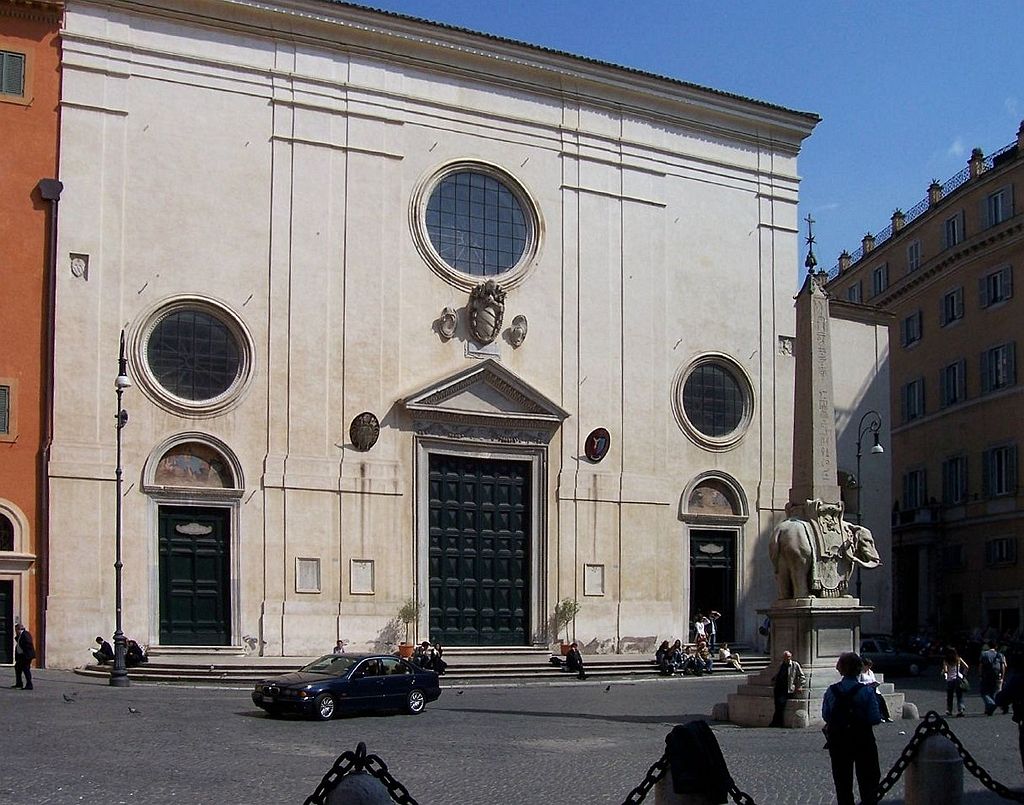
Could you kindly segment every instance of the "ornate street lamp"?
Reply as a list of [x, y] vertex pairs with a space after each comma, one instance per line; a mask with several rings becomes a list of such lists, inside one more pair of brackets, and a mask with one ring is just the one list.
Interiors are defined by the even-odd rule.
[[[869, 433], [873, 434], [874, 445], [869, 449], [871, 454], [884, 454], [884, 449], [880, 443], [879, 433], [881, 425], [881, 415], [872, 408], [863, 415], [858, 428], [858, 434], [856, 444], [856, 466], [857, 506], [856, 517], [858, 526], [862, 524], [862, 493], [864, 485], [861, 480], [861, 462], [863, 437]], [[861, 568], [858, 564], [856, 586], [857, 598], [861, 599]]]
[[116, 614], [114, 638], [114, 660], [110, 675], [109, 685], [117, 687], [127, 687], [130, 683], [126, 666], [126, 639], [122, 629], [122, 484], [123, 477], [122, 460], [122, 431], [128, 420], [128, 413], [123, 409], [122, 400], [124, 391], [132, 385], [127, 372], [127, 361], [125, 353], [125, 334], [123, 329], [120, 334], [119, 363], [118, 374], [114, 382], [117, 400], [116, 425], [116, 466], [115, 473], [116, 497], [115, 520], [115, 541], [116, 547], [115, 578]]

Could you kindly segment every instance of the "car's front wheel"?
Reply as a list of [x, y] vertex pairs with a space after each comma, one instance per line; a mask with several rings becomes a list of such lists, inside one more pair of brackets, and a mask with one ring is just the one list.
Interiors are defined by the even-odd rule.
[[408, 694], [406, 702], [406, 709], [409, 714], [419, 714], [424, 710], [426, 702], [424, 692], [418, 689], [413, 689]]
[[921, 672], [921, 666], [917, 663], [911, 663], [908, 668], [908, 671], [911, 676], [919, 676]]
[[314, 716], [319, 720], [328, 720], [332, 718], [335, 712], [335, 701], [332, 695], [328, 693], [322, 693], [314, 700]]

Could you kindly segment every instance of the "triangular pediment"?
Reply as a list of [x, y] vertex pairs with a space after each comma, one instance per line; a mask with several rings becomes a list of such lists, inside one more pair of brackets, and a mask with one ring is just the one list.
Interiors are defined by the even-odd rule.
[[468, 422], [490, 422], [527, 427], [542, 425], [555, 428], [569, 414], [554, 402], [494, 360], [487, 360], [429, 386], [401, 401], [404, 407], [419, 419], [461, 420]]

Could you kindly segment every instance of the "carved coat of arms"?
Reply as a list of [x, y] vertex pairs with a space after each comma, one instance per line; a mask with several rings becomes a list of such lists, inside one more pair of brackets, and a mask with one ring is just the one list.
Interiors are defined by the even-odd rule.
[[469, 323], [470, 331], [476, 341], [483, 345], [488, 344], [494, 340], [501, 331], [503, 320], [505, 292], [498, 283], [493, 280], [488, 280], [474, 288], [470, 294], [469, 305]]

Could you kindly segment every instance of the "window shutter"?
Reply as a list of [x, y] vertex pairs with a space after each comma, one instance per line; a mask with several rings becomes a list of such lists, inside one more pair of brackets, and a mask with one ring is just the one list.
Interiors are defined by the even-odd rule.
[[1017, 447], [1015, 444], [1007, 448], [1007, 465], [1006, 469], [1007, 481], [1007, 487], [1011, 494], [1015, 493], [1017, 486]]
[[981, 393], [988, 393], [991, 389], [989, 366], [990, 360], [990, 356], [989, 351], [983, 351], [980, 356], [981, 384]]
[[963, 242], [967, 236], [965, 224], [965, 214], [962, 209], [958, 214], [958, 242]]
[[942, 487], [943, 501], [948, 504], [953, 502], [955, 498], [952, 483], [952, 477], [953, 475], [951, 470], [952, 460], [945, 460], [942, 465]]
[[985, 450], [982, 455], [982, 483], [983, 495], [987, 497], [991, 496], [991, 487], [994, 476], [993, 468], [994, 450]]
[[940, 369], [939, 378], [940, 407], [943, 408], [949, 405], [948, 380], [948, 368]]
[[0, 433], [5, 434], [9, 434], [10, 422], [10, 387], [5, 385], [0, 385]]
[[963, 308], [963, 288], [959, 287], [954, 292], [954, 309], [956, 318], [962, 318], [964, 313]]
[[900, 323], [900, 341], [902, 346], [906, 346], [908, 342], [907, 333], [907, 319], [902, 319]]
[[1012, 266], [1007, 266], [1001, 271], [1003, 280], [1003, 291], [1005, 299], [1011, 298], [1013, 294], [1012, 287]]
[[979, 293], [980, 305], [983, 309], [989, 306], [988, 286], [987, 277], [981, 277], [979, 280]]
[[962, 358], [957, 364], [957, 396], [958, 400], [962, 401], [966, 400], [966, 361]]
[[940, 297], [940, 313], [939, 317], [940, 325], [944, 327], [948, 322], [946, 314], [946, 296]]
[[0, 90], [3, 94], [16, 95], [20, 96], [24, 94], [25, 55], [17, 53], [3, 52], [0, 64], [0, 76], [2, 83]]
[[1006, 347], [1007, 381], [1008, 386], [1016, 383], [1015, 347], [1015, 342], [1010, 342]]
[[980, 219], [982, 223], [982, 228], [986, 229], [993, 225], [993, 222], [990, 215], [990, 204], [993, 194], [990, 194], [983, 197], [980, 201]]
[[923, 331], [923, 314], [920, 310], [916, 313], [917, 325], [917, 338], [922, 339], [924, 334]]
[[908, 407], [909, 385], [904, 385], [901, 390], [901, 420], [905, 423], [908, 419]]

